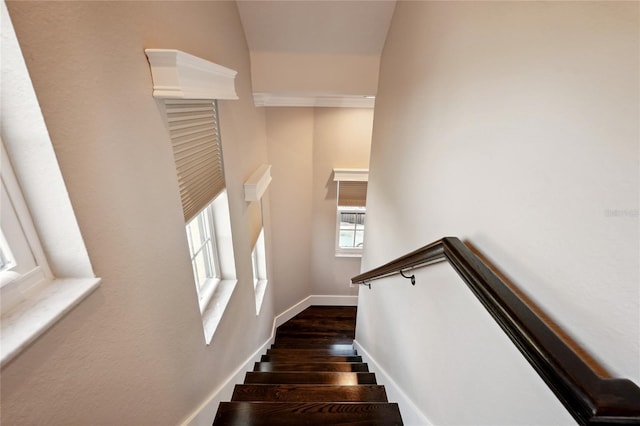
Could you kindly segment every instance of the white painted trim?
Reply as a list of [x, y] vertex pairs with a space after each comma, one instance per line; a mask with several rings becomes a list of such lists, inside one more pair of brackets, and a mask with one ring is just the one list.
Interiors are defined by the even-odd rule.
[[357, 340], [354, 340], [354, 348], [357, 352], [369, 366], [369, 370], [375, 373], [378, 384], [384, 385], [390, 402], [397, 402], [399, 406], [402, 418], [404, 424], [415, 426], [429, 426], [433, 425], [415, 404], [411, 400], [402, 389], [364, 348], [360, 344]]
[[152, 95], [157, 98], [170, 99], [238, 99], [235, 89], [235, 77], [238, 72], [206, 60], [175, 49], [144, 49], [150, 64], [154, 90]]
[[250, 202], [260, 200], [267, 189], [272, 179], [270, 172], [271, 168], [271, 165], [262, 165], [254, 171], [254, 172], [244, 184], [245, 201]]
[[333, 95], [311, 94], [290, 94], [274, 93], [256, 92], [253, 94], [255, 106], [260, 107], [336, 107], [359, 108], [374, 108], [375, 102], [375, 97], [371, 96], [349, 95]]
[[196, 410], [181, 423], [182, 426], [210, 426], [215, 416], [218, 406], [221, 401], [230, 401], [235, 385], [243, 382], [245, 373], [253, 369], [254, 363], [259, 361], [261, 357], [275, 340], [275, 333], [277, 328], [307, 308], [314, 305], [345, 306], [357, 306], [357, 296], [321, 295], [311, 295], [302, 300], [281, 313], [274, 318], [272, 327], [271, 336], [242, 364], [217, 388], [208, 397]]
[[337, 168], [333, 168], [334, 176], [334, 181], [345, 181], [368, 182], [368, 177], [369, 169], [357, 169]]
[[273, 331], [271, 337], [262, 345], [233, 372], [219, 387], [215, 389], [205, 401], [186, 419], [180, 424], [183, 426], [209, 426], [212, 424], [220, 402], [225, 401], [230, 401], [235, 385], [243, 382], [244, 378], [246, 372], [252, 370], [254, 363], [259, 361], [261, 357], [271, 345], [275, 339]]

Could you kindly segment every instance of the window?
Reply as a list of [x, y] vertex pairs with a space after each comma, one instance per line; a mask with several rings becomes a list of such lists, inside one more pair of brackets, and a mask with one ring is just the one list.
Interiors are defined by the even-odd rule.
[[366, 198], [368, 174], [368, 170], [356, 169], [334, 169], [334, 180], [337, 181], [337, 205], [336, 228], [336, 245], [335, 249], [337, 257], [361, 257], [363, 252], [365, 230]]
[[193, 277], [200, 310], [202, 315], [205, 340], [208, 345], [211, 341], [237, 282], [236, 277], [227, 194], [225, 188], [224, 171], [216, 102], [209, 100], [166, 100], [165, 104], [168, 126], [172, 144], [180, 194], [186, 226], [186, 234], [193, 271]]
[[199, 214], [188, 223], [186, 228], [193, 271], [201, 312], [210, 300], [221, 277], [216, 245], [213, 218], [213, 207], [211, 203]]
[[255, 245], [252, 251], [253, 281], [255, 295], [256, 315], [259, 315], [266, 290], [268, 281], [267, 278], [266, 253], [264, 235], [264, 229], [262, 229], [259, 235]]
[[[0, 215], [0, 259], [2, 263], [0, 270], [0, 288], [6, 289], [2, 291], [3, 299], [8, 298], [10, 288], [18, 289], [25, 281], [38, 282], [53, 278], [46, 263], [46, 259], [42, 256], [37, 259], [32, 252], [39, 253], [43, 252], [35, 235], [35, 230], [7, 155], [3, 145], [1, 146], [2, 163], [0, 172], [1, 178]], [[9, 304], [4, 299], [3, 309], [9, 309], [20, 300], [14, 300]]]
[[253, 284], [255, 299], [256, 315], [259, 315], [266, 291], [268, 282], [267, 277], [267, 271], [266, 252], [264, 232], [264, 224], [262, 206], [262, 198], [271, 183], [270, 165], [260, 165], [252, 174], [244, 184], [245, 200], [249, 203], [248, 207], [249, 227], [253, 244], [252, 254]]
[[0, 140], [0, 229], [0, 297], [2, 309], [1, 354], [0, 359], [3, 364], [8, 361], [59, 319], [72, 307], [78, 303], [98, 286], [100, 280], [94, 277], [63, 279], [54, 277], [49, 267], [19, 185], [1, 139]]
[[363, 247], [364, 239], [364, 231], [365, 209], [364, 207], [355, 207], [351, 208], [347, 207], [338, 207], [338, 224], [339, 228], [338, 243], [338, 249], [360, 249]]

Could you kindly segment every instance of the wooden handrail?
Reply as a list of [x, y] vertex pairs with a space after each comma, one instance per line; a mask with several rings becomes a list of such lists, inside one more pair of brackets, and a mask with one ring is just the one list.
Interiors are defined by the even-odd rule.
[[440, 261], [448, 261], [475, 295], [578, 423], [585, 425], [640, 425], [640, 388], [633, 382], [627, 379], [601, 377], [566, 343], [506, 284], [475, 254], [456, 237], [446, 237], [442, 239], [372, 270], [351, 278], [354, 284], [370, 283], [374, 280]]

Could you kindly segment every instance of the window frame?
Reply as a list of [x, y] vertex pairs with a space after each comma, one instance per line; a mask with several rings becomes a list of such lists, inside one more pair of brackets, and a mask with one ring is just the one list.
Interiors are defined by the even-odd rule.
[[[369, 169], [338, 168], [334, 168], [333, 171], [336, 184], [336, 209], [335, 240], [335, 257], [362, 257], [366, 238], [366, 228], [364, 224], [366, 221], [366, 195]], [[363, 241], [361, 247], [340, 247], [341, 215], [345, 213], [364, 214], [363, 229]], [[345, 199], [343, 204], [341, 204], [341, 183], [350, 184], [361, 183], [365, 185], [364, 193], [364, 197], [358, 192], [353, 193], [353, 186], [349, 185], [347, 194], [352, 196]], [[353, 224], [356, 226], [354, 230], [354, 241], [357, 232], [357, 224]], [[363, 203], [363, 205], [358, 204]]]
[[4, 253], [10, 252], [13, 259], [13, 265], [0, 272], [0, 308], [1, 314], [0, 349], [0, 365], [4, 365], [12, 359], [99, 286], [101, 279], [94, 277], [72, 278], [56, 278], [50, 268], [27, 204], [5, 148], [3, 140], [0, 136], [0, 189], [1, 193], [0, 210], [0, 237]]
[[[363, 241], [362, 246], [358, 247], [341, 247], [340, 242], [340, 233], [342, 229], [341, 224], [341, 214], [362, 214], [366, 221], [366, 207], [362, 206], [338, 206], [336, 210], [336, 224], [335, 247], [335, 253], [336, 257], [362, 257], [364, 244], [365, 224], [362, 225]], [[356, 229], [354, 229], [354, 241], [357, 230], [357, 223], [355, 223]]]
[[[216, 235], [213, 208], [217, 196], [199, 213], [194, 216], [185, 226], [194, 278], [195, 285], [198, 297], [201, 314], [209, 304], [213, 296], [218, 285], [222, 279], [218, 250], [216, 240]], [[193, 236], [190, 227], [197, 220], [199, 231], [205, 234], [205, 241], [201, 243], [199, 248], [194, 252]], [[202, 248], [205, 248], [205, 264], [206, 274], [201, 283], [199, 277], [196, 256], [202, 253]]]
[[252, 251], [251, 256], [252, 262], [253, 284], [255, 299], [256, 315], [259, 315], [264, 299], [264, 297], [268, 283], [267, 270], [266, 249], [264, 233], [264, 228], [261, 228], [260, 232]]

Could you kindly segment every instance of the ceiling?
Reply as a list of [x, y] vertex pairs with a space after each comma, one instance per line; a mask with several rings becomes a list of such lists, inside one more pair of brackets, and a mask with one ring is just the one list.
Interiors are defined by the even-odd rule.
[[280, 1], [261, 0], [255, 1], [237, 0], [238, 7], [250, 51], [255, 52], [274, 52], [316, 54], [359, 55], [381, 55], [396, 1], [388, 0], [384, 1], [364, 0], [357, 1], [347, 0], [314, 0]]
[[236, 0], [251, 57], [252, 67], [251, 72], [254, 91], [254, 101], [257, 106], [313, 106], [358, 107], [373, 108], [377, 83], [379, 62], [395, 6], [395, 0]]

